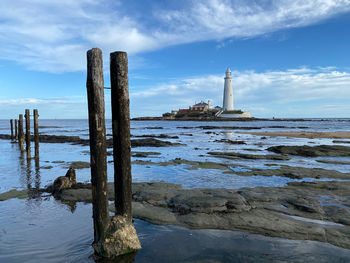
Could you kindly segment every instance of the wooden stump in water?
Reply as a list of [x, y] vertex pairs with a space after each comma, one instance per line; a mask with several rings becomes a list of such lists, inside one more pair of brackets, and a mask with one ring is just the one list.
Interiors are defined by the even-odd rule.
[[93, 246], [97, 254], [104, 256], [104, 252], [99, 249], [105, 243], [106, 233], [110, 223], [108, 208], [107, 168], [106, 153], [106, 140], [105, 117], [104, 87], [102, 53], [100, 49], [95, 48], [87, 51], [87, 82], [86, 82], [88, 101], [89, 123], [90, 145], [90, 159], [91, 171], [92, 193], [94, 232], [94, 239]]
[[26, 127], [26, 132], [25, 136], [26, 146], [27, 159], [31, 159], [31, 152], [30, 143], [31, 139], [30, 130], [30, 114], [29, 109], [26, 109], [25, 111]]
[[10, 125], [11, 133], [10, 137], [11, 135], [11, 140], [15, 139], [14, 138], [13, 125], [13, 119], [10, 119]]
[[34, 120], [34, 133], [35, 149], [35, 158], [38, 159], [39, 157], [39, 139], [38, 122], [38, 110], [36, 109], [33, 110]]
[[24, 140], [23, 123], [23, 115], [21, 114], [19, 114], [19, 119], [18, 134], [19, 138], [18, 142], [20, 147], [21, 152], [24, 152]]
[[15, 119], [15, 140], [18, 140], [18, 121], [19, 120]]

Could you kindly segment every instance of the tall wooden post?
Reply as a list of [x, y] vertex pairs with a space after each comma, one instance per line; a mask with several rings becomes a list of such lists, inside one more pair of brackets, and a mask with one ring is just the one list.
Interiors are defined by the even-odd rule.
[[34, 122], [34, 133], [35, 149], [35, 158], [38, 159], [39, 157], [39, 139], [38, 122], [38, 110], [36, 109], [33, 110]]
[[19, 114], [19, 118], [18, 133], [19, 138], [18, 142], [20, 147], [21, 152], [24, 152], [24, 140], [23, 123], [23, 115], [21, 114]]
[[10, 119], [10, 123], [11, 135], [11, 140], [15, 139], [14, 138], [13, 125], [13, 119]]
[[26, 127], [26, 132], [25, 136], [26, 146], [27, 159], [30, 159], [31, 157], [30, 140], [31, 140], [30, 135], [30, 113], [29, 109], [26, 109], [25, 111]]
[[102, 54], [101, 50], [97, 48], [93, 48], [87, 52], [87, 82], [86, 82], [88, 102], [89, 122], [90, 144], [90, 157], [91, 171], [92, 193], [94, 232], [94, 248], [99, 247], [100, 244], [104, 242], [106, 236], [106, 232], [109, 225], [108, 199], [107, 192], [108, 192], [107, 181], [106, 141], [105, 116], [104, 88], [103, 69]]
[[18, 121], [19, 120], [15, 119], [15, 140], [18, 140]]
[[131, 174], [131, 154], [130, 131], [129, 95], [128, 78], [128, 60], [126, 52], [115, 52], [110, 54], [110, 65], [111, 87], [112, 119], [113, 141], [114, 172], [115, 202], [115, 208], [116, 214], [124, 216], [131, 222], [132, 218], [131, 201], [132, 203]]

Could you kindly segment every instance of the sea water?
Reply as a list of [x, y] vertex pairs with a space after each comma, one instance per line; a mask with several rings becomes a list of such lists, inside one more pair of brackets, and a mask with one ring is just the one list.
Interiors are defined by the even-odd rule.
[[[181, 146], [161, 147], [134, 147], [132, 151], [155, 151], [161, 154], [146, 158], [132, 158], [132, 160], [144, 160], [156, 163], [170, 161], [176, 158], [193, 161], [226, 163], [233, 171], [242, 171], [252, 168], [268, 168], [266, 164], [314, 167], [350, 172], [350, 166], [319, 163], [316, 158], [309, 158], [294, 156], [289, 161], [253, 160], [229, 160], [214, 157], [206, 153], [213, 151], [230, 151], [253, 154], [268, 154], [267, 147], [279, 145], [309, 145], [334, 144], [332, 139], [318, 139], [269, 137], [263, 140], [258, 136], [239, 132], [285, 131], [322, 131], [326, 132], [339, 131], [347, 131], [350, 126], [350, 119], [315, 119], [303, 121], [255, 121], [215, 122], [175, 121], [131, 121], [131, 132], [132, 136], [165, 134], [180, 137], [176, 139], [161, 139], [182, 144]], [[140, 220], [135, 220], [135, 225], [143, 248], [135, 257], [135, 262], [197, 262], [208, 260], [223, 262], [247, 261], [252, 262], [268, 262], [272, 260], [303, 261], [325, 262], [337, 260], [350, 260], [350, 251], [319, 242], [309, 241], [297, 241], [266, 237], [233, 231], [211, 230], [194, 230], [173, 226], [156, 226]], [[74, 209], [63, 204], [49, 195], [37, 195], [27, 199], [13, 199], [0, 202], [0, 262], [93, 262], [91, 244], [93, 240], [92, 213], [91, 204], [78, 203]], [[40, 143], [40, 162], [27, 161], [25, 154], [21, 153], [17, 143], [12, 143], [8, 140], [0, 140], [0, 193], [13, 189], [40, 189], [53, 182], [56, 177], [64, 175], [71, 161], [89, 161], [89, 147], [64, 143]], [[163, 181], [180, 184], [185, 188], [194, 188], [198, 187], [238, 189], [244, 187], [267, 186], [282, 186], [294, 179], [280, 177], [244, 176], [228, 174], [216, 169], [194, 169], [184, 164], [174, 166], [142, 165], [134, 164], [132, 168], [133, 182], [150, 181]], [[39, 120], [40, 134], [77, 136], [88, 139], [88, 120]], [[81, 182], [90, 182], [90, 168], [76, 170], [77, 180]], [[0, 120], [0, 134], [10, 134], [8, 120]], [[240, 140], [245, 141], [245, 145], [228, 144], [216, 141], [221, 139]], [[113, 163], [108, 162], [108, 180], [113, 181]], [[327, 157], [327, 159], [350, 161], [350, 157]], [[107, 120], [106, 125], [108, 138], [111, 133], [111, 121]], [[207, 130], [198, 127], [206, 125], [219, 127]], [[222, 129], [223, 126], [230, 127], [241, 127], [238, 129]], [[112, 156], [108, 156], [108, 161], [112, 161]], [[259, 151], [251, 151], [246, 149], [255, 149]], [[256, 130], [249, 129], [256, 126]]]

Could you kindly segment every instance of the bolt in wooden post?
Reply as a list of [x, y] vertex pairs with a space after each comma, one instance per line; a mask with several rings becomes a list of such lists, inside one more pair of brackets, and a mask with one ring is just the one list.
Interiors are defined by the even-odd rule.
[[19, 138], [18, 142], [20, 147], [21, 152], [24, 152], [24, 140], [23, 123], [23, 115], [21, 114], [19, 114], [19, 118], [18, 133]]
[[18, 121], [19, 120], [15, 119], [15, 140], [18, 140]]
[[34, 133], [35, 149], [35, 158], [39, 159], [39, 139], [38, 122], [38, 110], [36, 109], [33, 110], [34, 122]]
[[13, 119], [10, 119], [10, 123], [11, 133], [11, 140], [15, 139], [14, 138], [13, 134], [14, 136], [13, 129]]
[[108, 192], [107, 181], [106, 141], [105, 116], [104, 88], [103, 69], [102, 54], [101, 50], [97, 48], [93, 48], [87, 52], [87, 82], [86, 82], [88, 102], [89, 122], [90, 144], [90, 159], [91, 171], [92, 193], [94, 232], [94, 245], [97, 245], [102, 242], [103, 243], [105, 238], [107, 229], [109, 225], [108, 199], [107, 192]]
[[131, 174], [131, 154], [130, 131], [129, 95], [128, 78], [128, 60], [126, 52], [115, 52], [110, 54], [110, 65], [111, 87], [112, 119], [113, 141], [114, 173], [115, 201], [115, 208], [116, 214], [124, 216], [131, 222], [132, 218], [131, 201], [132, 203]]
[[27, 159], [30, 159], [31, 157], [30, 140], [31, 140], [30, 131], [30, 114], [29, 109], [26, 109], [25, 111], [26, 127], [26, 132], [25, 136], [26, 146]]

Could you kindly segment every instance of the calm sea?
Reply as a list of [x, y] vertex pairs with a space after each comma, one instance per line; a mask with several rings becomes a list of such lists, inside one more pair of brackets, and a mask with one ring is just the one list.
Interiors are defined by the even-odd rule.
[[[314, 139], [278, 137], [263, 139], [259, 136], [239, 133], [253, 131], [349, 131], [350, 119], [315, 119], [303, 121], [196, 122], [170, 121], [131, 121], [131, 135], [165, 134], [180, 137], [176, 139], [162, 139], [183, 144], [175, 147], [145, 147], [133, 148], [132, 151], [149, 151], [161, 153], [152, 157], [131, 159], [155, 162], [169, 161], [176, 158], [194, 161], [208, 161], [228, 164], [233, 171], [252, 168], [267, 168], [266, 164], [275, 164], [332, 169], [344, 172], [350, 172], [350, 166], [318, 163], [315, 158], [293, 157], [288, 161], [254, 160], [228, 160], [215, 158], [206, 153], [210, 151], [232, 151], [252, 154], [266, 154], [268, 147], [276, 145], [307, 145], [334, 144], [332, 139]], [[135, 220], [135, 225], [139, 235], [143, 248], [135, 257], [135, 262], [264, 262], [279, 261], [302, 262], [307, 258], [309, 262], [350, 261], [350, 251], [319, 242], [307, 241], [296, 241], [267, 237], [232, 231], [210, 230], [193, 230], [172, 226], [156, 226], [140, 220]], [[92, 208], [90, 204], [78, 203], [74, 210], [49, 196], [43, 195], [24, 200], [14, 199], [0, 202], [0, 262], [93, 262], [91, 245], [93, 238], [92, 217]], [[42, 188], [53, 182], [56, 177], [64, 175], [71, 161], [89, 161], [89, 146], [40, 143], [40, 162], [28, 161], [20, 152], [17, 144], [6, 140], [0, 140], [0, 193], [13, 189], [37, 189]], [[242, 187], [269, 186], [282, 186], [293, 179], [278, 177], [244, 177], [233, 174], [224, 174], [221, 170], [207, 169], [191, 169], [186, 165], [171, 166], [139, 165], [135, 164], [132, 168], [133, 181], [163, 181], [182, 184], [184, 188], [209, 187], [238, 189]], [[40, 133], [50, 135], [67, 135], [88, 138], [88, 120], [39, 120]], [[90, 168], [77, 170], [77, 181], [90, 182]], [[0, 120], [0, 134], [10, 134], [8, 120]], [[216, 141], [221, 139], [240, 140], [244, 141], [246, 145], [233, 145]], [[108, 180], [113, 181], [113, 164], [108, 162]], [[197, 127], [206, 125], [217, 126], [216, 129], [205, 130]], [[111, 121], [107, 120], [107, 135], [111, 134]], [[350, 161], [349, 157], [326, 158]], [[240, 129], [222, 129], [221, 126], [232, 127], [240, 127]], [[255, 130], [250, 130], [251, 127], [259, 127]], [[108, 156], [108, 161], [112, 160], [112, 156]]]

